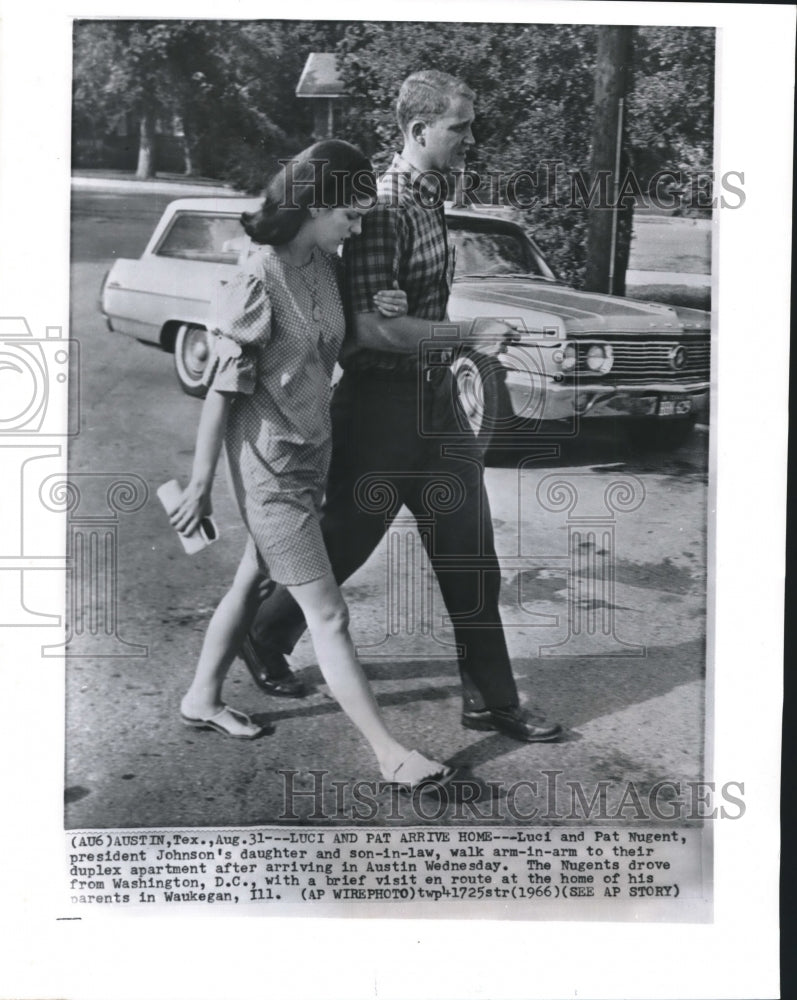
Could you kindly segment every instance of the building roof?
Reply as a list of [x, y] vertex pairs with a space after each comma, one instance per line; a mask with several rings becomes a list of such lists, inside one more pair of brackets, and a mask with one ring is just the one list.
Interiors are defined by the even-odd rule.
[[329, 98], [344, 97], [345, 89], [337, 68], [337, 58], [335, 53], [311, 53], [308, 57], [297, 86], [296, 91], [296, 97]]

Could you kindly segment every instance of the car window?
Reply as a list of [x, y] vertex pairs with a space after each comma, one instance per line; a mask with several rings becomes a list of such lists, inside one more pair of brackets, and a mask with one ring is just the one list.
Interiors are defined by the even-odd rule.
[[551, 273], [529, 242], [521, 230], [516, 227], [485, 219], [471, 221], [459, 218], [448, 218], [449, 241], [456, 249], [456, 276], [475, 275], [527, 274], [550, 277]]
[[237, 216], [226, 215], [222, 216], [209, 213], [191, 213], [183, 212], [175, 215], [171, 225], [155, 251], [156, 255], [191, 260], [199, 260], [214, 263], [236, 263], [245, 235]]

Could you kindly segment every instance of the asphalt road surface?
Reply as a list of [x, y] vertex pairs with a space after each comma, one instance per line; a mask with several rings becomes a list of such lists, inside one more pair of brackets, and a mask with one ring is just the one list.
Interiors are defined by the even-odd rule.
[[[502, 611], [521, 698], [566, 729], [561, 743], [528, 746], [461, 728], [458, 678], [449, 631], [435, 587], [430, 610], [396, 603], [399, 594], [419, 594], [419, 586], [406, 582], [411, 551], [416, 575], [425, 569], [412, 522], [398, 523], [393, 549], [384, 544], [343, 589], [352, 613], [352, 633], [390, 727], [405, 741], [459, 766], [472, 803], [464, 807], [454, 793], [430, 820], [411, 804], [380, 790], [374, 823], [516, 823], [538, 812], [534, 822], [562, 822], [572, 808], [572, 782], [591, 795], [600, 781], [609, 783], [607, 808], [614, 823], [643, 821], [633, 808], [613, 816], [628, 781], [645, 790], [664, 780], [682, 784], [702, 778], [703, 768], [706, 591], [707, 433], [699, 433], [672, 455], [634, 456], [618, 429], [605, 427], [541, 455], [527, 442], [486, 475], [503, 575]], [[189, 474], [200, 403], [180, 393], [169, 355], [107, 331], [97, 306], [101, 280], [113, 257], [139, 254], [168, 197], [76, 193], [73, 204], [72, 335], [81, 343], [80, 434], [70, 445], [70, 471], [88, 513], [108, 519], [108, 486], [125, 478], [132, 482], [108, 531], [105, 558], [95, 569], [102, 578], [99, 627], [84, 630], [67, 663], [66, 824], [71, 828], [264, 825], [286, 819], [285, 787], [320, 793], [321, 810], [312, 795], [292, 803], [305, 822], [358, 822], [347, 788], [341, 801], [331, 783], [379, 779], [365, 744], [325, 690], [308, 638], [299, 642], [292, 665], [314, 689], [306, 700], [275, 699], [258, 692], [240, 660], [233, 665], [224, 693], [230, 703], [270, 722], [274, 732], [249, 744], [181, 727], [178, 702], [191, 676], [208, 619], [235, 571], [245, 534], [221, 476], [213, 497], [222, 540], [195, 557], [185, 557], [154, 494], [159, 483]], [[513, 783], [539, 781], [544, 770], [562, 775], [554, 810], [531, 794], [508, 796]], [[555, 480], [568, 482], [578, 507], [556, 506]], [[72, 616], [86, 614], [78, 593]]]

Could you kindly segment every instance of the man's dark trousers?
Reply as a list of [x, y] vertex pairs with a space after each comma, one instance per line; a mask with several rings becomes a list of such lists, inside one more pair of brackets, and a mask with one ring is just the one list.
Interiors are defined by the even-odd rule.
[[[321, 526], [334, 574], [340, 584], [368, 560], [403, 503], [423, 523], [432, 526], [421, 534], [453, 625], [466, 710], [517, 706], [518, 700], [499, 612], [500, 569], [494, 548], [493, 529], [479, 455], [456, 400], [451, 372], [443, 370], [404, 372], [365, 371], [345, 374], [334, 392], [332, 405], [333, 451]], [[306, 626], [300, 609], [285, 589], [279, 586], [261, 605], [249, 636], [257, 652], [261, 643], [288, 654]]]

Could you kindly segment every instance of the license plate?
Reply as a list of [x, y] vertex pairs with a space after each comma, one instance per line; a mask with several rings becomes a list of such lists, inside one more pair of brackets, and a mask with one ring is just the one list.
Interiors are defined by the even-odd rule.
[[687, 415], [691, 411], [692, 399], [676, 399], [660, 398], [658, 408], [658, 415], [662, 417], [675, 417]]

